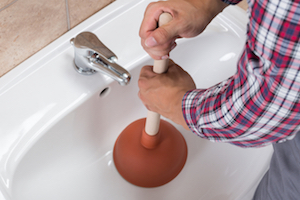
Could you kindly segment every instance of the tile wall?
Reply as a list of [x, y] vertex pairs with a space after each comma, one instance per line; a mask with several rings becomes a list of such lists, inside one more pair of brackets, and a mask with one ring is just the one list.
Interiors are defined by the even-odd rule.
[[[115, 0], [0, 0], [0, 77], [12, 69], [26, 59], [53, 41], [84, 20]], [[247, 9], [247, 5], [246, 0], [239, 4], [242, 8]]]
[[29, 57], [53, 41], [84, 20], [115, 0], [0, 0], [0, 77]]

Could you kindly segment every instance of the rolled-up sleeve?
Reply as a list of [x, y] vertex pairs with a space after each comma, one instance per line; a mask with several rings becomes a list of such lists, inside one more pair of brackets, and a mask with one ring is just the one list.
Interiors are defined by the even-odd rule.
[[212, 141], [228, 142], [243, 147], [258, 147], [292, 138], [300, 129], [300, 47], [299, 43], [300, 37], [300, 8], [299, 3], [287, 0], [283, 1], [270, 1], [260, 0], [249, 2], [249, 12], [250, 18], [248, 26], [248, 36], [244, 51], [238, 63], [237, 69], [237, 73], [228, 79], [208, 89], [199, 89], [187, 92], [184, 97], [182, 103], [183, 112], [186, 122], [192, 131], [201, 137], [206, 138]]
[[223, 1], [225, 3], [234, 5], [242, 1], [243, 0], [220, 0]]

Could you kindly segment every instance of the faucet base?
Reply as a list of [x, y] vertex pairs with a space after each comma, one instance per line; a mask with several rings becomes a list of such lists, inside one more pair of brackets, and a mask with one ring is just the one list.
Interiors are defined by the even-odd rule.
[[92, 75], [96, 73], [97, 73], [97, 71], [87, 67], [87, 68], [78, 67], [74, 61], [74, 67], [77, 72], [83, 75]]
[[75, 69], [81, 74], [86, 75], [90, 75], [95, 73], [100, 72], [110, 77], [119, 82], [120, 85], [126, 85], [130, 82], [131, 76], [129, 72], [125, 69], [120, 66], [115, 62], [117, 59], [116, 55], [107, 48], [99, 39], [96, 35], [90, 32], [82, 32], [75, 37], [70, 40], [70, 42], [73, 46], [75, 51], [74, 50], [75, 57], [74, 55]]

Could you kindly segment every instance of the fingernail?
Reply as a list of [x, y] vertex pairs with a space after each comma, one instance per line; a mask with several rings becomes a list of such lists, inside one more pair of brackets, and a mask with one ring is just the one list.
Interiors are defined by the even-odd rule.
[[156, 45], [157, 44], [156, 40], [152, 37], [148, 38], [147, 38], [145, 42], [145, 45], [148, 47], [152, 47]]
[[167, 55], [165, 55], [160, 58], [163, 60], [168, 59], [170, 57]]

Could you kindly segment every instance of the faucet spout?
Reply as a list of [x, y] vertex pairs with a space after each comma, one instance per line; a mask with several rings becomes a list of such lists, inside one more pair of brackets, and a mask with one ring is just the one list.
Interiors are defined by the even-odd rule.
[[131, 76], [129, 72], [125, 69], [117, 64], [117, 56], [110, 50], [99, 40], [97, 36], [90, 32], [82, 32], [75, 37], [71, 39], [71, 43], [74, 47], [75, 52], [75, 56], [74, 60], [77, 71], [82, 74], [89, 75], [93, 74], [97, 72], [100, 72], [110, 77], [119, 82], [120, 85], [126, 85], [130, 82]]

